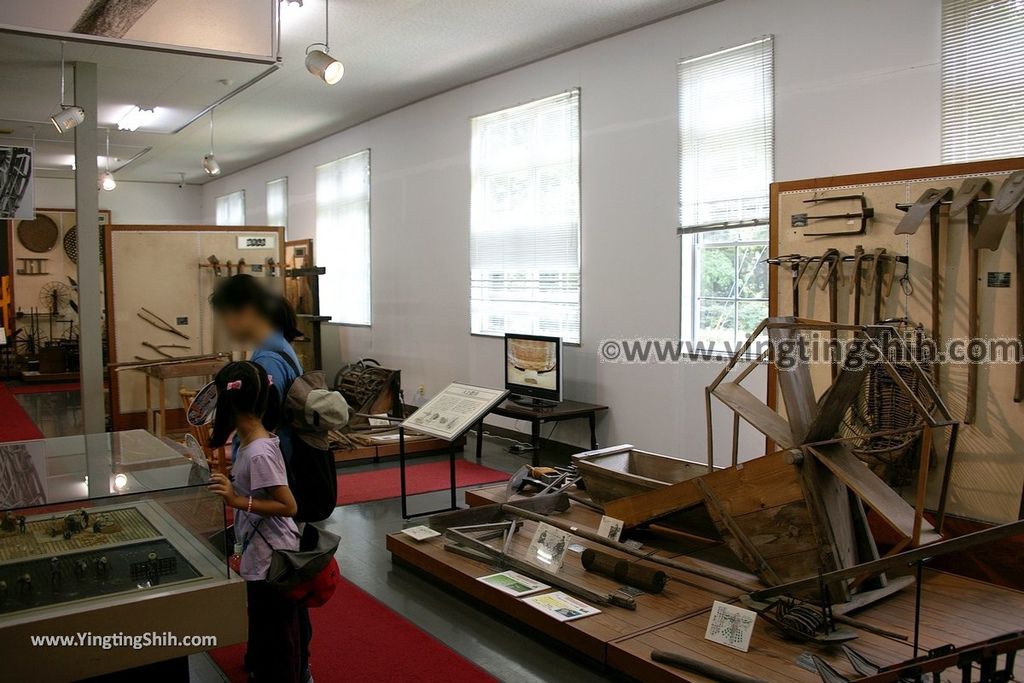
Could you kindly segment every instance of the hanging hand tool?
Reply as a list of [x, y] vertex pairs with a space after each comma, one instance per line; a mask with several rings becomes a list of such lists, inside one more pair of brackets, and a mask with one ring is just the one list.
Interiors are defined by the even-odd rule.
[[277, 277], [277, 269], [278, 267], [273, 257], [268, 257], [266, 261], [268, 268], [268, 277]]
[[867, 222], [874, 217], [874, 209], [867, 206], [865, 195], [859, 195], [847, 195], [815, 198], [804, 200], [805, 204], [817, 205], [823, 203], [830, 203], [848, 201], [859, 201], [861, 210], [857, 212], [817, 215], [809, 215], [805, 213], [792, 214], [791, 219], [791, 226], [795, 228], [807, 227], [810, 221], [846, 220], [848, 222], [855, 219], [859, 221], [859, 228], [855, 230], [816, 232], [803, 232], [804, 236], [828, 236], [862, 234], [866, 231]]
[[[998, 249], [1002, 236], [1011, 217], [1015, 217], [1016, 235], [1015, 249], [1017, 270], [1016, 302], [1017, 334], [1018, 340], [1024, 340], [1024, 284], [1021, 280], [1022, 267], [1024, 267], [1024, 230], [1022, 212], [1024, 212], [1024, 171], [1018, 171], [1007, 177], [992, 201], [974, 236], [972, 247], [977, 250], [984, 248], [994, 251]], [[1024, 393], [1024, 358], [1018, 357], [1015, 370], [1014, 402], [1020, 402]]]
[[227, 275], [229, 278], [233, 276], [233, 270], [232, 272], [233, 265], [231, 260], [227, 260], [225, 264], [227, 272]]
[[792, 315], [799, 318], [799, 283], [804, 271], [806, 267], [803, 257], [799, 254], [794, 253], [765, 259], [764, 262], [773, 265], [780, 266], [784, 264], [788, 265], [790, 270], [792, 293]]
[[852, 321], [854, 325], [859, 325], [861, 316], [862, 282], [862, 262], [866, 253], [862, 245], [856, 245], [854, 252], [853, 271], [853, 292], [854, 296]]
[[[969, 259], [969, 305], [968, 336], [969, 342], [978, 338], [980, 313], [979, 306], [979, 248], [977, 244], [978, 229], [985, 213], [982, 205], [977, 200], [988, 196], [991, 190], [992, 184], [988, 178], [975, 177], [965, 179], [953, 198], [949, 212], [950, 219], [966, 211], [967, 219]], [[967, 400], [964, 424], [973, 424], [975, 420], [977, 397], [978, 363], [968, 362]]]
[[[952, 187], [940, 188], [928, 188], [908, 211], [895, 229], [895, 234], [915, 234], [926, 216], [929, 218], [931, 243], [931, 333], [937, 348], [941, 337], [941, 314], [940, 301], [942, 270], [940, 256], [940, 231], [941, 221], [940, 214], [942, 200], [950, 200], [954, 197]], [[936, 368], [935, 381], [936, 388], [940, 387], [940, 375]]]
[[151, 311], [143, 307], [137, 313], [138, 317], [145, 321], [145, 322], [158, 329], [169, 332], [186, 340], [190, 340], [190, 337], [173, 326], [165, 320], [161, 318]]
[[221, 277], [222, 273], [220, 262], [218, 258], [214, 255], [210, 255], [207, 260], [212, 267], [214, 272], [214, 276], [218, 278]]
[[978, 249], [985, 248], [993, 251], [997, 250], [1006, 227], [1018, 207], [1024, 200], [1024, 170], [1011, 174], [1003, 183], [991, 204], [988, 211], [979, 228], [975, 242]]
[[872, 324], [882, 319], [882, 269], [884, 265], [885, 248], [876, 248], [873, 252], [872, 259], [873, 263], [868, 272], [867, 284], [873, 288], [874, 299], [873, 302], [873, 313], [871, 322]]
[[[821, 263], [827, 265], [825, 280], [819, 285], [819, 289], [824, 290], [827, 286], [829, 299], [829, 310], [830, 322], [838, 323], [838, 289], [845, 281], [842, 270], [843, 257], [839, 251], [833, 248], [826, 251], [821, 258]], [[834, 345], [838, 340], [838, 331], [834, 328], [830, 330], [830, 342]], [[833, 380], [838, 376], [838, 366], [835, 362], [831, 362], [831, 369]]]
[[236, 271], [238, 275], [243, 273], [243, 269], [246, 265], [246, 262], [244, 258], [240, 258], [237, 263]]
[[[1018, 343], [1024, 343], [1024, 280], [1022, 276], [1024, 272], [1024, 203], [1018, 203], [1015, 213], [1016, 233], [1016, 266], [1017, 272], [1016, 295], [1016, 322]], [[1024, 358], [1020, 357], [1022, 355], [1019, 350], [1015, 371], [1015, 377], [1014, 402], [1021, 402], [1024, 391]]]

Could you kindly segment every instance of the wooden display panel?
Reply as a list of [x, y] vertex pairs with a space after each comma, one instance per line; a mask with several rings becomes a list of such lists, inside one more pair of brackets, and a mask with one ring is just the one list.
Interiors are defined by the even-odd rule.
[[[219, 260], [226, 277], [228, 260], [236, 265], [241, 257], [247, 262], [246, 271], [257, 277], [270, 277], [267, 258], [274, 258], [276, 265], [276, 277], [271, 284], [276, 287], [283, 287], [284, 228], [243, 226], [191, 226], [118, 225], [106, 227], [106, 259], [107, 326], [111, 364], [161, 357], [142, 343], [187, 345], [188, 349], [167, 349], [174, 357], [239, 351], [218, 334], [208, 302], [217, 278], [213, 268], [207, 267], [207, 258], [214, 254]], [[139, 371], [110, 372], [112, 418], [115, 431], [146, 426], [146, 396], [144, 375]], [[198, 388], [201, 378], [166, 381], [164, 400], [168, 405], [178, 406], [180, 387]], [[187, 340], [149, 325], [138, 316], [142, 308], [148, 309], [188, 336]], [[274, 237], [273, 248], [239, 249], [238, 235]], [[168, 425], [172, 428], [181, 423], [181, 410], [169, 411]]]
[[[780, 638], [762, 618], [756, 624], [749, 652], [745, 654], [703, 639], [709, 613], [705, 611], [650, 631], [615, 641], [608, 646], [608, 665], [644, 681], [715, 683], [712, 679], [653, 662], [649, 654], [655, 649], [679, 652], [747, 675], [772, 681], [791, 681], [803, 683], [820, 683], [820, 677], [798, 666], [795, 659], [803, 652], [812, 652], [826, 660], [841, 673], [852, 678], [857, 677], [848, 660], [838, 649], [823, 649], [807, 643], [799, 644]], [[1024, 606], [1024, 593], [992, 586], [978, 581], [930, 570], [925, 572], [922, 594], [921, 649], [925, 651], [949, 644], [962, 646], [1020, 629], [1019, 613]], [[896, 632], [912, 634], [914, 607], [914, 590], [907, 589], [854, 615], [868, 624]], [[848, 645], [877, 663], [888, 665], [913, 657], [912, 641], [903, 641], [856, 629], [858, 636]], [[1024, 675], [1024, 662], [1018, 659], [1015, 669], [1018, 680]]]
[[[881, 311], [881, 318], [908, 317], [931, 331], [931, 238], [927, 218], [915, 235], [895, 235], [894, 230], [904, 214], [895, 204], [914, 202], [929, 187], [957, 189], [966, 176], [990, 177], [996, 193], [1009, 173], [1024, 168], [1024, 159], [1000, 160], [775, 183], [772, 187], [771, 256], [791, 254], [818, 255], [832, 247], [849, 256], [859, 244], [869, 253], [882, 246], [888, 253], [909, 256], [910, 294], [902, 292], [898, 281], [903, 272], [903, 264], [896, 264], [894, 286]], [[978, 372], [977, 421], [961, 427], [951, 482], [947, 511], [951, 514], [994, 522], [1005, 522], [1018, 518], [1024, 474], [1024, 404], [1013, 403], [1013, 365], [981, 365]], [[940, 339], [967, 339], [969, 283], [966, 212], [951, 219], [945, 206], [941, 212], [942, 270], [936, 274], [940, 283], [941, 326]], [[980, 338], [1011, 338], [1015, 336], [1015, 281], [1007, 288], [986, 287], [987, 272], [1011, 272], [1011, 279], [1017, 277], [1014, 257], [1015, 241], [1011, 220], [997, 252], [981, 251], [979, 270]], [[828, 204], [816, 206], [804, 203], [806, 199], [863, 193], [875, 214], [864, 234], [821, 237], [804, 236], [805, 228], [791, 227], [791, 215], [798, 213], [818, 214], [833, 213]], [[966, 407], [967, 365], [945, 364], [940, 369], [940, 393], [956, 419], [963, 419]], [[789, 315], [792, 311], [792, 287], [788, 268], [770, 267], [770, 315]], [[800, 316], [806, 318], [829, 320], [828, 293], [816, 287], [808, 288], [814, 266], [810, 267], [800, 283]], [[852, 265], [847, 263], [844, 270], [847, 282], [839, 288], [837, 318], [840, 323], [852, 323]], [[812, 367], [816, 395], [820, 395], [830, 381], [829, 365], [820, 362]], [[930, 471], [928, 507], [936, 507], [942, 470], [941, 462]], [[867, 287], [863, 296], [861, 323], [872, 322], [873, 293]], [[810, 224], [817, 229], [851, 229], [841, 222]], [[775, 386], [771, 381], [768, 393], [774, 404]], [[944, 453], [944, 442], [937, 450]]]
[[[36, 210], [36, 216], [45, 216], [53, 220], [58, 229], [57, 241], [50, 251], [38, 254], [26, 248], [17, 235], [17, 227], [22, 220], [7, 220], [8, 260], [8, 272], [11, 278], [11, 309], [15, 314], [19, 311], [28, 316], [33, 308], [45, 308], [40, 299], [41, 290], [49, 283], [57, 282], [72, 290], [69, 278], [78, 279], [78, 264], [69, 257], [64, 247], [64, 239], [77, 222], [75, 209], [55, 209], [41, 208]], [[68, 338], [78, 330], [78, 316], [69, 306], [62, 309], [60, 318], [66, 322], [53, 322], [53, 339]], [[22, 260], [27, 259], [46, 259], [44, 264], [46, 275], [18, 274]], [[100, 229], [111, 222], [111, 211], [99, 210]], [[40, 334], [48, 338], [50, 325], [46, 321], [46, 316], [40, 316]], [[29, 326], [26, 317], [11, 321], [11, 327], [15, 329]], [[71, 290], [71, 298], [77, 302], [77, 294]]]

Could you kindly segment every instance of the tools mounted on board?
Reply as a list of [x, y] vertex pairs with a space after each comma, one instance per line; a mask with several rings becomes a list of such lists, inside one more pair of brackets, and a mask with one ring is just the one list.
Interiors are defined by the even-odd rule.
[[852, 264], [851, 291], [853, 298], [852, 316], [854, 324], [860, 324], [862, 316], [861, 306], [865, 286], [873, 288], [874, 298], [873, 317], [877, 320], [881, 318], [882, 304], [891, 293], [896, 280], [897, 264], [902, 264], [899, 280], [902, 292], [909, 296], [913, 290], [909, 275], [909, 258], [904, 255], [889, 254], [883, 247], [868, 253], [859, 244], [853, 254], [843, 254], [836, 249], [830, 248], [821, 255], [790, 254], [768, 258], [764, 262], [770, 265], [788, 268], [790, 272], [793, 297], [793, 315], [798, 317], [802, 315], [800, 291], [808, 271], [812, 270], [804, 289], [811, 291], [816, 284], [820, 290], [829, 289], [830, 322], [838, 322], [838, 289], [848, 284], [843, 264]]
[[[967, 241], [969, 270], [968, 341], [980, 339], [980, 252], [983, 248], [994, 252], [998, 249], [1009, 221], [1014, 218], [1017, 280], [1016, 287], [1016, 337], [1024, 344], [1024, 283], [1019, 276], [1024, 270], [1024, 171], [1016, 171], [1007, 177], [993, 198], [992, 193], [993, 182], [988, 178], [979, 176], [966, 177], [955, 192], [951, 187], [927, 189], [914, 204], [897, 203], [895, 208], [907, 212], [896, 229], [896, 234], [914, 235], [926, 216], [930, 221], [932, 278], [931, 283], [932, 339], [938, 345], [941, 320], [941, 297], [943, 264], [941, 258], [942, 207], [948, 207], [948, 218], [954, 218], [966, 212]], [[972, 361], [968, 366], [968, 384], [964, 423], [971, 424], [976, 420], [978, 385], [978, 364]], [[1015, 363], [1014, 401], [1019, 403], [1024, 395], [1024, 358], [1019, 355]]]
[[199, 269], [212, 269], [215, 278], [230, 277], [234, 275], [246, 273], [256, 275], [263, 275], [267, 277], [274, 277], [278, 275], [279, 266], [273, 257], [267, 257], [265, 268], [263, 264], [249, 264], [243, 256], [235, 263], [230, 260], [222, 261], [215, 255], [210, 255], [205, 261], [198, 264]]
[[18, 265], [15, 274], [21, 276], [42, 276], [51, 274], [47, 270], [47, 263], [49, 259], [43, 258], [21, 257], [17, 257]]
[[821, 222], [844, 221], [848, 225], [859, 221], [859, 226], [855, 229], [837, 230], [810, 232], [805, 230], [802, 234], [806, 237], [833, 236], [862, 234], [866, 232], [868, 222], [873, 219], [875, 214], [874, 209], [868, 206], [865, 194], [816, 197], [802, 201], [813, 206], [819, 206], [823, 204], [833, 205], [843, 202], [859, 202], [860, 212], [833, 213], [813, 215], [805, 213], [796, 213], [791, 216], [791, 228], [806, 228], [810, 226], [812, 221], [816, 223]]
[[162, 331], [170, 333], [179, 337], [185, 340], [191, 340], [190, 336], [186, 334], [162, 318], [145, 307], [141, 307], [137, 314], [138, 317], [153, 327]]

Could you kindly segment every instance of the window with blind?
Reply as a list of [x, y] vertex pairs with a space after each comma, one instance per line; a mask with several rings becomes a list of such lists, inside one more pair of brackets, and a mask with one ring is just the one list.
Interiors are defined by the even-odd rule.
[[948, 163], [1024, 155], [1024, 17], [1024, 4], [1019, 0], [943, 0], [942, 16], [941, 78], [942, 82], [942, 161]]
[[766, 259], [768, 248], [769, 188], [774, 176], [773, 40], [770, 36], [731, 48], [679, 62], [680, 222], [682, 261], [682, 339], [716, 345], [715, 351], [744, 340], [768, 313], [768, 281]]
[[245, 195], [244, 190], [240, 190], [217, 198], [215, 207], [216, 211], [215, 223], [219, 226], [226, 226], [245, 225], [246, 220], [245, 215]]
[[266, 186], [266, 207], [267, 225], [272, 226], [280, 226], [285, 227], [287, 232], [288, 202], [288, 181], [287, 176], [268, 182]]
[[370, 173], [370, 151], [366, 150], [317, 167], [315, 182], [316, 228], [316, 258], [318, 265], [326, 268], [326, 274], [320, 277], [321, 313], [332, 317], [331, 322], [356, 325], [371, 325]]
[[472, 119], [471, 254], [471, 333], [487, 335], [501, 335], [512, 332], [559, 336], [567, 343], [580, 343], [580, 183], [579, 90], [572, 91]]

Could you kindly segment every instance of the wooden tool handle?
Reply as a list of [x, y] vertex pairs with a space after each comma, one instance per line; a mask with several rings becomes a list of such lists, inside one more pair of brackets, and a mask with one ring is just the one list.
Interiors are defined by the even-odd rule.
[[657, 650], [651, 652], [651, 660], [705, 676], [721, 683], [768, 683], [764, 679], [756, 678], [703, 661], [695, 659], [679, 653]]
[[668, 578], [665, 572], [632, 562], [610, 554], [588, 548], [582, 553], [581, 560], [582, 564], [586, 570], [608, 576], [627, 585], [639, 588], [649, 593], [660, 593], [667, 583]]

